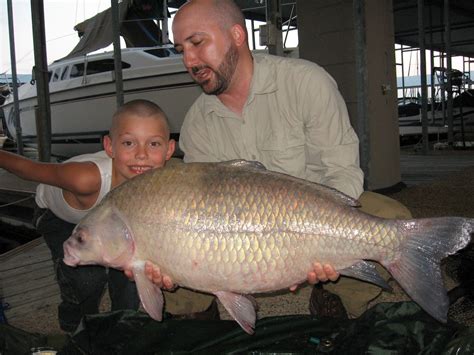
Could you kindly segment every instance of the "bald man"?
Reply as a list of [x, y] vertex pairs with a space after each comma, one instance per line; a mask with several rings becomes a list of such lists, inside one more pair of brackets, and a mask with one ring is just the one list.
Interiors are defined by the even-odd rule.
[[[362, 202], [362, 209], [385, 218], [408, 218], [412, 215], [406, 208], [394, 200], [369, 192], [363, 192], [363, 173], [359, 166], [359, 143], [358, 138], [350, 123], [346, 106], [334, 80], [323, 68], [309, 61], [279, 57], [263, 54], [255, 55], [250, 51], [244, 17], [239, 7], [231, 0], [191, 0], [181, 7], [174, 18], [172, 30], [177, 51], [183, 54], [183, 62], [193, 79], [201, 86], [203, 93], [190, 108], [183, 123], [179, 144], [186, 162], [216, 162], [237, 159], [260, 161], [268, 170], [280, 172], [335, 188]], [[334, 292], [340, 295], [350, 315], [357, 316], [366, 310], [368, 302], [380, 294], [380, 288], [364, 282], [343, 277], [332, 287]], [[340, 302], [322, 289], [314, 288], [310, 305], [311, 312], [326, 316], [341, 315]], [[313, 270], [308, 270], [308, 279], [310, 283], [337, 279], [339, 275], [331, 266], [316, 264]]]

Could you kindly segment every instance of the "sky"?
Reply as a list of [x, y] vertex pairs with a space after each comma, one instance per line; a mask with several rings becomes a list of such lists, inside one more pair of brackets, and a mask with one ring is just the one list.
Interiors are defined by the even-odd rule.
[[[110, 7], [110, 0], [43, 0], [44, 10], [47, 59], [48, 64], [66, 55], [74, 48], [78, 41], [77, 32], [73, 29], [76, 24]], [[12, 0], [13, 18], [15, 42], [15, 51], [18, 74], [30, 74], [34, 61], [34, 56], [30, 0]], [[0, 3], [0, 42], [1, 48], [0, 53], [1, 57], [0, 62], [0, 74], [7, 72], [11, 74], [8, 18], [7, 1], [3, 0]]]

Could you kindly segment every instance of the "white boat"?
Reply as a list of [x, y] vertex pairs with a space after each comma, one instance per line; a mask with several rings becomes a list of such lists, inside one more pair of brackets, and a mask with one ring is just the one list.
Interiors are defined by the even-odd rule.
[[[116, 93], [113, 51], [77, 57], [54, 62], [48, 67], [52, 132], [51, 151], [53, 155], [66, 157], [99, 150], [101, 149], [101, 138], [107, 133], [111, 123], [111, 117], [116, 108]], [[135, 99], [146, 99], [157, 103], [167, 114], [170, 120], [171, 132], [175, 135], [179, 133], [185, 113], [202, 91], [187, 72], [182, 62], [182, 56], [175, 51], [172, 45], [165, 45], [156, 47], [122, 49], [123, 86], [125, 102]], [[36, 130], [35, 111], [37, 107], [36, 86], [33, 81], [18, 88], [20, 114], [23, 142], [27, 145], [35, 145], [37, 137]], [[12, 138], [16, 137], [13, 109], [13, 95], [9, 95], [2, 107], [8, 133]]]
[[[422, 121], [421, 106], [419, 98], [407, 98], [409, 99], [399, 100], [398, 112], [399, 116], [399, 131], [401, 143], [415, 141], [420, 139], [422, 135]], [[468, 134], [472, 135], [474, 128], [474, 90], [466, 90], [461, 96], [457, 96], [453, 101], [453, 132], [459, 136], [458, 139], [465, 139], [461, 136]], [[444, 111], [441, 103], [436, 104], [433, 118], [433, 113], [429, 106], [427, 114], [428, 122], [427, 128], [428, 134], [432, 139], [437, 140], [447, 135], [448, 131], [447, 105], [446, 103]]]

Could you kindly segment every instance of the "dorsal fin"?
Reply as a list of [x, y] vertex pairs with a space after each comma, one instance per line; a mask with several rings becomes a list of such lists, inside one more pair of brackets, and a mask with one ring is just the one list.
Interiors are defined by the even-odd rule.
[[219, 163], [220, 164], [227, 166], [231, 166], [245, 168], [245, 167], [249, 168], [253, 168], [257, 169], [266, 170], [265, 166], [261, 163], [257, 161], [251, 161], [240, 159], [234, 159], [236, 160], [231, 160]]
[[[270, 173], [285, 175], [291, 179], [298, 180], [308, 186], [308, 188], [317, 190], [319, 194], [324, 196], [328, 199], [333, 201], [336, 203], [346, 205], [353, 207], [359, 207], [361, 206], [359, 201], [331, 187], [300, 178], [296, 177], [283, 173], [268, 171]], [[225, 166], [229, 166], [239, 168], [243, 168], [256, 169], [262, 171], [267, 171], [267, 170], [263, 164], [257, 161], [251, 161], [240, 159], [236, 159], [223, 162], [217, 163]]]

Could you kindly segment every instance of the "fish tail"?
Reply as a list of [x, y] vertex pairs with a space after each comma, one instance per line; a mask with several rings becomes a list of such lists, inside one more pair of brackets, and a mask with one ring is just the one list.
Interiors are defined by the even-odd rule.
[[447, 314], [449, 306], [449, 301], [442, 277], [440, 265], [441, 259], [455, 253], [469, 244], [474, 228], [474, 219], [455, 217], [443, 217], [424, 219], [398, 221], [405, 237], [401, 243], [398, 258], [387, 263], [384, 263], [386, 267], [411, 298], [436, 319], [442, 322], [447, 322]]

